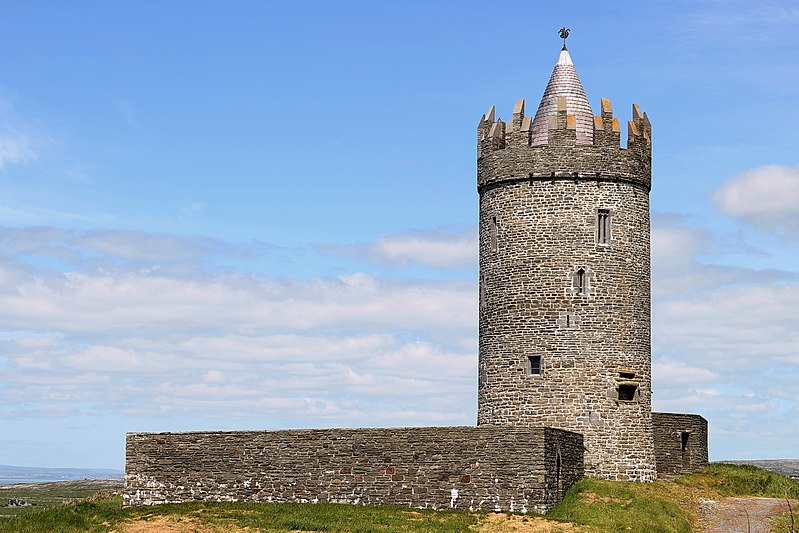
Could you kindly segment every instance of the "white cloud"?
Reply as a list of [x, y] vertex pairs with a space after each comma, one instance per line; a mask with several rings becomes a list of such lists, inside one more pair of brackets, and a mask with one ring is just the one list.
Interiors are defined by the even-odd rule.
[[[305, 278], [209, 269], [209, 257], [222, 262], [238, 253], [235, 246], [213, 240], [101, 230], [79, 231], [50, 228], [3, 229], [0, 235], [0, 362], [0, 417], [47, 417], [57, 413], [173, 419], [186, 416], [203, 426], [217, 424], [241, 427], [258, 420], [258, 427], [365, 426], [473, 423], [476, 404], [477, 304], [475, 282], [388, 277], [365, 272]], [[660, 410], [703, 413], [718, 433], [737, 431], [754, 438], [797, 406], [796, 386], [791, 380], [799, 368], [799, 338], [792, 312], [799, 293], [794, 272], [766, 272], [701, 262], [719, 245], [708, 231], [687, 227], [657, 227], [653, 232], [654, 305], [653, 309], [654, 407]], [[131, 268], [99, 269], [88, 259], [103, 256], [109, 264], [131, 261]], [[168, 261], [198, 265], [194, 270], [151, 268]], [[71, 269], [39, 268], [39, 259], [64, 261]], [[380, 257], [424, 258], [425, 254], [380, 252]], [[731, 446], [716, 451], [732, 458]], [[361, 250], [386, 249], [367, 243]], [[435, 238], [410, 250], [424, 250]]]
[[31, 128], [17, 117], [12, 105], [4, 100], [0, 100], [0, 171], [9, 165], [24, 163], [38, 159], [38, 152], [36, 148], [36, 140], [41, 135], [35, 135], [31, 132]]
[[386, 235], [372, 242], [355, 245], [318, 246], [319, 251], [333, 254], [351, 256], [372, 261], [379, 264], [394, 267], [407, 267], [413, 265], [420, 265], [446, 269], [476, 267], [478, 258], [478, 238], [476, 228], [470, 228], [461, 232], [435, 231], [419, 231]]
[[214, 239], [199, 237], [189, 237], [133, 231], [107, 230], [94, 230], [74, 234], [68, 243], [77, 247], [86, 248], [99, 253], [131, 260], [152, 262], [200, 259], [226, 251], [234, 248], [224, 242]]
[[[773, 269], [757, 270], [729, 265], [722, 262], [712, 263], [700, 261], [700, 256], [710, 257], [712, 253], [722, 247], [707, 230], [694, 227], [676, 227], [661, 226], [652, 228], [652, 295], [655, 300], [665, 297], [672, 299], [679, 295], [692, 293], [734, 284], [770, 283], [797, 280], [796, 273]], [[737, 243], [735, 247], [748, 253], [762, 253], [745, 243]]]
[[[476, 325], [476, 297], [471, 283], [393, 280], [362, 274], [354, 284], [353, 278], [279, 279], [229, 274], [195, 280], [148, 273], [99, 274], [71, 273], [50, 279], [34, 278], [19, 280], [0, 297], [0, 319], [8, 328], [57, 328], [62, 331], [80, 332], [87, 329], [107, 332], [148, 330], [155, 331], [172, 331], [184, 328], [206, 328], [213, 331], [246, 332], [263, 332], [305, 330], [324, 331], [328, 328], [348, 328], [355, 331], [371, 331], [376, 327], [419, 329], [439, 328], [448, 330]], [[14, 275], [0, 267], [0, 277]]]
[[[0, 321], [5, 329], [0, 352], [0, 402], [31, 407], [1, 411], [0, 416], [14, 417], [23, 412], [44, 417], [55, 407], [86, 413], [106, 413], [136, 416], [189, 416], [201, 419], [268, 419], [275, 427], [311, 425], [378, 425], [407, 422], [398, 412], [417, 413], [417, 424], [439, 420], [470, 423], [474, 409], [474, 368], [476, 364], [476, 291], [473, 283], [411, 279], [389, 279], [366, 273], [306, 279], [226, 272], [151, 269], [156, 262], [177, 261], [206, 265], [206, 257], [236, 255], [236, 248], [225, 243], [202, 239], [107, 230], [78, 231], [53, 228], [3, 228], [0, 237], [0, 279], [6, 280], [0, 293]], [[111, 265], [130, 259], [136, 268], [118, 269], [94, 268], [86, 258], [104, 256]], [[65, 272], [37, 267], [40, 258], [67, 261], [75, 270]], [[458, 398], [471, 398], [466, 409]]]
[[795, 328], [794, 306], [799, 294], [796, 272], [759, 271], [720, 264], [711, 265], [700, 262], [697, 255], [708, 255], [716, 246], [708, 233], [694, 228], [658, 228], [653, 231], [653, 379], [666, 398], [678, 399], [709, 384], [725, 384], [764, 398], [778, 395], [785, 378], [799, 372], [799, 333]]
[[684, 362], [675, 361], [668, 358], [656, 358], [653, 362], [652, 370], [653, 380], [653, 388], [656, 389], [662, 384], [667, 387], [675, 388], [696, 387], [706, 386], [720, 381], [720, 376], [709, 369], [696, 366], [690, 366]]
[[750, 367], [772, 364], [778, 362], [796, 365], [799, 372], [799, 331], [796, 327], [795, 303], [799, 297], [799, 285], [751, 286], [721, 288], [692, 296], [662, 302], [657, 306], [652, 328], [660, 333], [671, 351], [678, 349], [701, 356], [706, 364], [712, 361], [717, 365], [728, 368], [730, 372], [739, 372]]
[[185, 275], [189, 272], [203, 276], [207, 275], [209, 266], [233, 258], [256, 258], [279, 252], [291, 252], [272, 245], [258, 241], [236, 244], [208, 237], [175, 235], [149, 232], [105, 229], [77, 230], [44, 226], [15, 228], [0, 226], [0, 259], [2, 254], [15, 259], [18, 263], [36, 266], [53, 259], [63, 264], [59, 267], [66, 271], [85, 272], [179, 270]]
[[653, 227], [651, 237], [652, 281], [652, 289], [653, 295], [672, 295], [678, 292], [696, 290], [699, 286], [716, 283], [716, 278], [707, 276], [699, 266], [695, 259], [696, 254], [708, 244], [710, 237], [704, 232], [694, 228], [672, 227]]
[[23, 163], [37, 159], [37, 154], [33, 147], [33, 143], [31, 138], [21, 133], [13, 131], [0, 131], [0, 170], [11, 164], [16, 164]]
[[737, 217], [762, 229], [771, 231], [783, 236], [797, 237], [799, 229], [799, 168], [791, 168], [775, 165], [771, 165], [754, 169], [735, 175], [713, 193], [713, 200], [716, 206], [721, 212]]
[[[0, 371], [5, 385], [0, 391], [0, 403], [36, 406], [61, 406], [79, 409], [85, 413], [136, 413], [149, 416], [189, 416], [204, 420], [216, 418], [263, 419], [275, 421], [289, 420], [291, 425], [313, 423], [314, 417], [336, 417], [339, 425], [383, 423], [376, 413], [387, 405], [420, 413], [419, 420], [446, 415], [467, 424], [473, 411], [473, 401], [465, 408], [456, 400], [472, 396], [476, 352], [453, 352], [436, 345], [389, 336], [297, 336], [292, 339], [253, 335], [234, 339], [197, 336], [182, 331], [183, 340], [177, 342], [156, 334], [146, 340], [117, 336], [89, 344], [67, 335], [54, 344], [33, 347], [23, 339], [4, 345], [5, 367]], [[316, 424], [331, 424], [317, 419]]]
[[[730, 246], [708, 230], [689, 226], [667, 227], [653, 227], [652, 241], [653, 279], [652, 345], [653, 359], [653, 410], [700, 413], [709, 420], [711, 454], [714, 459], [791, 455], [789, 443], [799, 438], [799, 425], [790, 421], [789, 413], [799, 411], [799, 396], [796, 391], [796, 376], [799, 372], [799, 333], [796, 329], [795, 303], [799, 295], [797, 272], [771, 269], [760, 270], [730, 265], [722, 257], [733, 249], [753, 249], [745, 240]], [[759, 263], [767, 262], [770, 250], [758, 251]], [[782, 442], [769, 437], [776, 432], [784, 434]], [[674, 220], [681, 225], [689, 221]]]

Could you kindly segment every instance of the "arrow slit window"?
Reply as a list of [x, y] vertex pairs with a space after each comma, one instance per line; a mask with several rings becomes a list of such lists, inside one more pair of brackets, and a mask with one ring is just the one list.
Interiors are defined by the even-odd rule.
[[576, 272], [574, 276], [574, 286], [577, 296], [584, 296], [586, 293], [586, 270], [581, 267]]
[[491, 252], [498, 252], [498, 223], [496, 217], [492, 217], [491, 221], [490, 236], [490, 246]]

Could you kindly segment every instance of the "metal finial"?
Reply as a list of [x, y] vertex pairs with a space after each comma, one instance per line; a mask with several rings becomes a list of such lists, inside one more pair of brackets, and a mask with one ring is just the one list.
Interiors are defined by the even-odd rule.
[[567, 39], [569, 35], [570, 29], [565, 27], [563, 27], [559, 30], [559, 34], [563, 41], [563, 50], [566, 50], [566, 39]]

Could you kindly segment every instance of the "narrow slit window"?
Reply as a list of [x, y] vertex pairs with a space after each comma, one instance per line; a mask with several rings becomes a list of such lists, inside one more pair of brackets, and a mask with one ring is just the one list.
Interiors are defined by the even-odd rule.
[[560, 450], [558, 450], [556, 456], [556, 485], [559, 492], [562, 490], [561, 481], [561, 475], [562, 461], [561, 457]]
[[527, 366], [526, 370], [528, 375], [536, 375], [540, 376], [542, 373], [542, 357], [539, 355], [527, 356]]
[[575, 275], [575, 287], [577, 295], [585, 295], [586, 289], [586, 272], [584, 268], [579, 268]]
[[496, 217], [492, 217], [491, 221], [490, 236], [490, 247], [492, 252], [498, 252], [498, 225]]
[[610, 211], [606, 209], [599, 209], [597, 216], [597, 244], [610, 244]]

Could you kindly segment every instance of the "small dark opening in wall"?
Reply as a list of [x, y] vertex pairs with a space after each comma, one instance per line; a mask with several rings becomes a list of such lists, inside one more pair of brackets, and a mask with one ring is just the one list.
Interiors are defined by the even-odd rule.
[[527, 373], [530, 375], [542, 375], [542, 359], [540, 355], [527, 356]]
[[631, 372], [619, 372], [619, 377], [622, 379], [634, 379], [635, 377], [635, 373]]
[[683, 431], [682, 433], [681, 431], [681, 447], [682, 453], [686, 451], [690, 434], [691, 433], [687, 431]]
[[586, 272], [584, 268], [579, 268], [576, 273], [575, 278], [575, 286], [577, 294], [581, 296], [585, 295], [586, 291]]
[[619, 385], [618, 392], [618, 399], [622, 401], [633, 401], [637, 387], [636, 385], [622, 384], [624, 385]]

